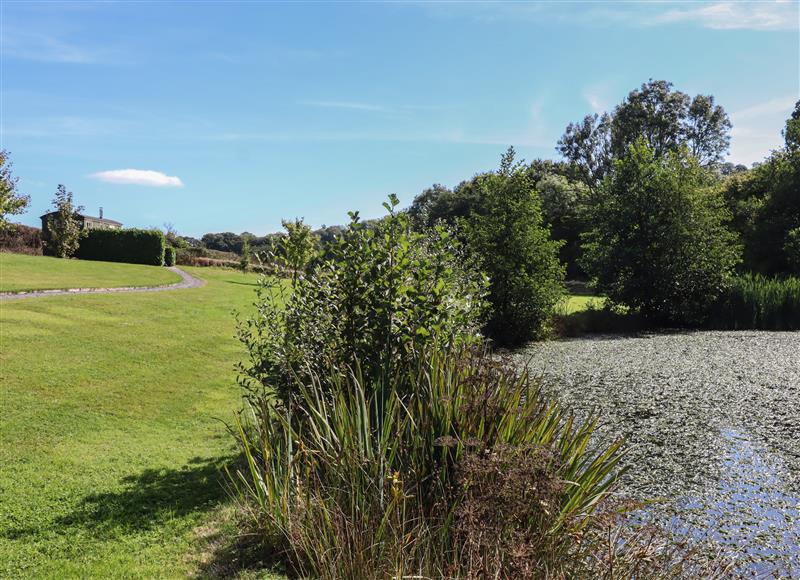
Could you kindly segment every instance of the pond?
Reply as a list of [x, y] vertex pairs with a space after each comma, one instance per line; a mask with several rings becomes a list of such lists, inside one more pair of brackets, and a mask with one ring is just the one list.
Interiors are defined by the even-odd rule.
[[621, 480], [621, 493], [635, 499], [660, 499], [648, 512], [648, 516], [664, 522], [680, 536], [713, 541], [730, 557], [736, 560], [739, 571], [759, 577], [800, 577], [800, 332], [676, 332], [625, 336], [597, 336], [535, 344], [516, 354], [534, 375], [541, 376], [547, 388], [580, 416], [596, 414], [600, 419], [598, 438], [607, 442], [623, 435], [627, 442], [626, 471]]

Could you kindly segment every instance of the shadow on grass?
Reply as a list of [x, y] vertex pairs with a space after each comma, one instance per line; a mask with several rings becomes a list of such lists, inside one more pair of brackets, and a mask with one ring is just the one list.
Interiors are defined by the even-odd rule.
[[121, 481], [123, 489], [88, 495], [82, 499], [74, 511], [60, 518], [56, 524], [66, 527], [82, 527], [104, 535], [117, 529], [128, 530], [146, 530], [159, 525], [170, 519], [179, 518], [195, 512], [210, 510], [223, 500], [226, 492], [223, 486], [223, 467], [231, 462], [233, 458], [204, 458], [196, 457], [180, 468], [147, 469], [136, 475], [126, 476]]

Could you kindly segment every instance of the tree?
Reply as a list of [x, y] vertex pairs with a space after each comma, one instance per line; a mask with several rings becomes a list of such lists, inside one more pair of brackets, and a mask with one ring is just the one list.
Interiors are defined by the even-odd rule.
[[734, 216], [733, 226], [740, 232], [745, 243], [745, 265], [750, 270], [767, 275], [779, 275], [794, 271], [796, 243], [789, 233], [800, 227], [800, 100], [787, 122], [784, 131], [785, 147], [774, 151], [766, 160], [749, 171], [729, 178], [726, 182], [724, 190], [726, 201]]
[[684, 147], [696, 158], [701, 166], [711, 166], [717, 164], [729, 147], [731, 123], [723, 108], [715, 103], [712, 95], [698, 95], [692, 98], [684, 92], [674, 90], [671, 82], [660, 80], [651, 80], [629, 94], [611, 113], [586, 116], [582, 122], [569, 124], [558, 143], [557, 149], [565, 158], [579, 167], [588, 186], [597, 187], [611, 168], [613, 160], [625, 155], [629, 146], [639, 139], [643, 139], [656, 157], [661, 158]]
[[584, 234], [583, 264], [598, 290], [607, 296], [613, 305], [623, 305], [657, 323], [697, 324], [705, 318], [709, 306], [726, 288], [740, 259], [740, 249], [736, 235], [725, 226], [730, 216], [712, 176], [686, 148], [658, 157], [643, 137], [627, 148], [627, 154], [615, 162], [612, 172], [607, 176], [589, 208], [592, 229]]
[[291, 273], [292, 281], [296, 280], [299, 274], [305, 270], [315, 256], [316, 250], [315, 238], [312, 233], [310, 227], [300, 219], [293, 220], [282, 220], [282, 224], [286, 232], [285, 239], [281, 246], [281, 253], [279, 261], [285, 269]]
[[548, 173], [536, 182], [536, 188], [541, 199], [543, 216], [545, 221], [551, 228], [551, 237], [556, 240], [563, 240], [563, 245], [560, 250], [560, 259], [567, 267], [567, 273], [570, 278], [581, 278], [585, 276], [578, 264], [580, 253], [580, 235], [583, 230], [583, 216], [589, 197], [588, 187], [581, 181], [570, 180], [562, 175], [554, 173]]
[[467, 243], [490, 280], [488, 300], [493, 307], [486, 328], [486, 334], [500, 344], [511, 346], [520, 344], [544, 334], [554, 307], [563, 295], [564, 268], [559, 262], [558, 253], [561, 243], [550, 239], [550, 231], [543, 220], [541, 202], [529, 173], [522, 164], [514, 162], [515, 151], [511, 147], [503, 157], [499, 171], [476, 176], [469, 185], [480, 201], [465, 221]]
[[251, 261], [252, 257], [251, 253], [250, 238], [248, 237], [244, 237], [243, 240], [241, 258], [240, 256], [239, 266], [243, 274], [251, 270]]
[[73, 203], [73, 193], [67, 191], [64, 185], [59, 184], [52, 204], [57, 214], [48, 217], [46, 232], [43, 242], [46, 250], [52, 255], [62, 258], [70, 257], [77, 251], [82, 233], [81, 227], [74, 214], [84, 211], [82, 206], [75, 207]]
[[19, 178], [12, 174], [12, 164], [8, 152], [4, 150], [0, 150], [0, 233], [10, 228], [10, 224], [6, 216], [23, 214], [30, 202], [30, 197], [18, 191], [18, 184]]

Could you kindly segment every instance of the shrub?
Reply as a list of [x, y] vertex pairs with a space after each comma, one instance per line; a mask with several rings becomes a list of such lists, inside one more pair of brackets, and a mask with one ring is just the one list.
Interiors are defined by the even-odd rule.
[[337, 578], [422, 577], [514, 577], [518, 572], [530, 577], [564, 577], [591, 559], [592, 546], [577, 539], [595, 525], [595, 511], [610, 491], [620, 456], [620, 443], [593, 452], [588, 445], [594, 423], [577, 425], [560, 408], [545, 401], [537, 385], [481, 350], [467, 347], [429, 345], [408, 365], [385, 381], [370, 382], [356, 366], [350, 373], [336, 366], [297, 384], [296, 407], [251, 402], [240, 418], [235, 431], [246, 457], [247, 467], [233, 475], [241, 501], [272, 550], [286, 554], [294, 571], [304, 577]]
[[164, 254], [164, 265], [168, 267], [174, 266], [176, 263], [176, 249], [171, 246], [166, 246]]
[[165, 245], [164, 233], [158, 230], [124, 229], [92, 229], [87, 231], [78, 248], [77, 256], [81, 259], [144, 264], [160, 266], [164, 265]]
[[42, 243], [41, 230], [20, 224], [9, 224], [7, 228], [0, 230], [0, 250], [10, 252], [37, 255], [42, 255]]
[[477, 176], [471, 185], [480, 200], [478, 207], [466, 220], [466, 230], [469, 247], [480, 260], [481, 267], [490, 279], [489, 301], [493, 308], [486, 325], [486, 334], [500, 345], [514, 346], [545, 334], [555, 306], [564, 294], [564, 268], [559, 261], [559, 249], [563, 243], [550, 239], [550, 229], [543, 222], [541, 203], [531, 176], [524, 166], [514, 163], [514, 151], [510, 148], [502, 160], [500, 171]]
[[749, 274], [735, 278], [730, 288], [718, 301], [714, 306], [709, 324], [712, 328], [731, 329], [800, 330], [800, 278], [791, 277], [782, 279]]
[[707, 317], [709, 307], [725, 290], [731, 279], [740, 254], [737, 237], [724, 226], [729, 216], [718, 190], [713, 187], [708, 175], [685, 150], [658, 158], [641, 139], [629, 148], [624, 158], [615, 162], [611, 175], [607, 177], [588, 210], [592, 229], [584, 235], [583, 266], [592, 277], [599, 293], [606, 295], [611, 303], [626, 306], [657, 324], [699, 324]]
[[47, 254], [61, 258], [65, 258], [73, 256], [79, 248], [79, 244], [84, 234], [75, 215], [83, 210], [83, 206], [75, 206], [73, 202], [73, 193], [66, 190], [65, 185], [59, 184], [52, 204], [55, 210], [54, 214], [48, 216], [43, 233], [43, 246]]
[[290, 284], [271, 278], [263, 278], [257, 292], [256, 315], [239, 323], [239, 337], [248, 349], [250, 359], [241, 368], [243, 386], [260, 392], [264, 387], [277, 393], [285, 405], [289, 404], [297, 376], [302, 377], [313, 371], [319, 373], [329, 365], [345, 368], [360, 367], [366, 377], [390, 376], [426, 345], [470, 342], [476, 340], [484, 309], [485, 276], [461, 264], [460, 247], [444, 228], [435, 228], [426, 235], [411, 232], [406, 214], [395, 212], [396, 197], [386, 206], [390, 214], [373, 227], [368, 227], [352, 212], [349, 225], [329, 248], [330, 258], [311, 260], [312, 255], [304, 251], [305, 235], [286, 236], [281, 243], [301, 246], [283, 248], [284, 264], [291, 274]]

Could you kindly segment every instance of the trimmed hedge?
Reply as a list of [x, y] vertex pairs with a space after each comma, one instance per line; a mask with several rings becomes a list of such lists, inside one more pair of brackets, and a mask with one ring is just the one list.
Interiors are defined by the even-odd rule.
[[169, 246], [165, 247], [164, 261], [164, 265], [170, 267], [175, 265], [176, 261], [176, 248]]
[[164, 234], [158, 230], [126, 229], [90, 229], [81, 239], [79, 248], [75, 256], [81, 259], [131, 263], [163, 266], [166, 244]]

